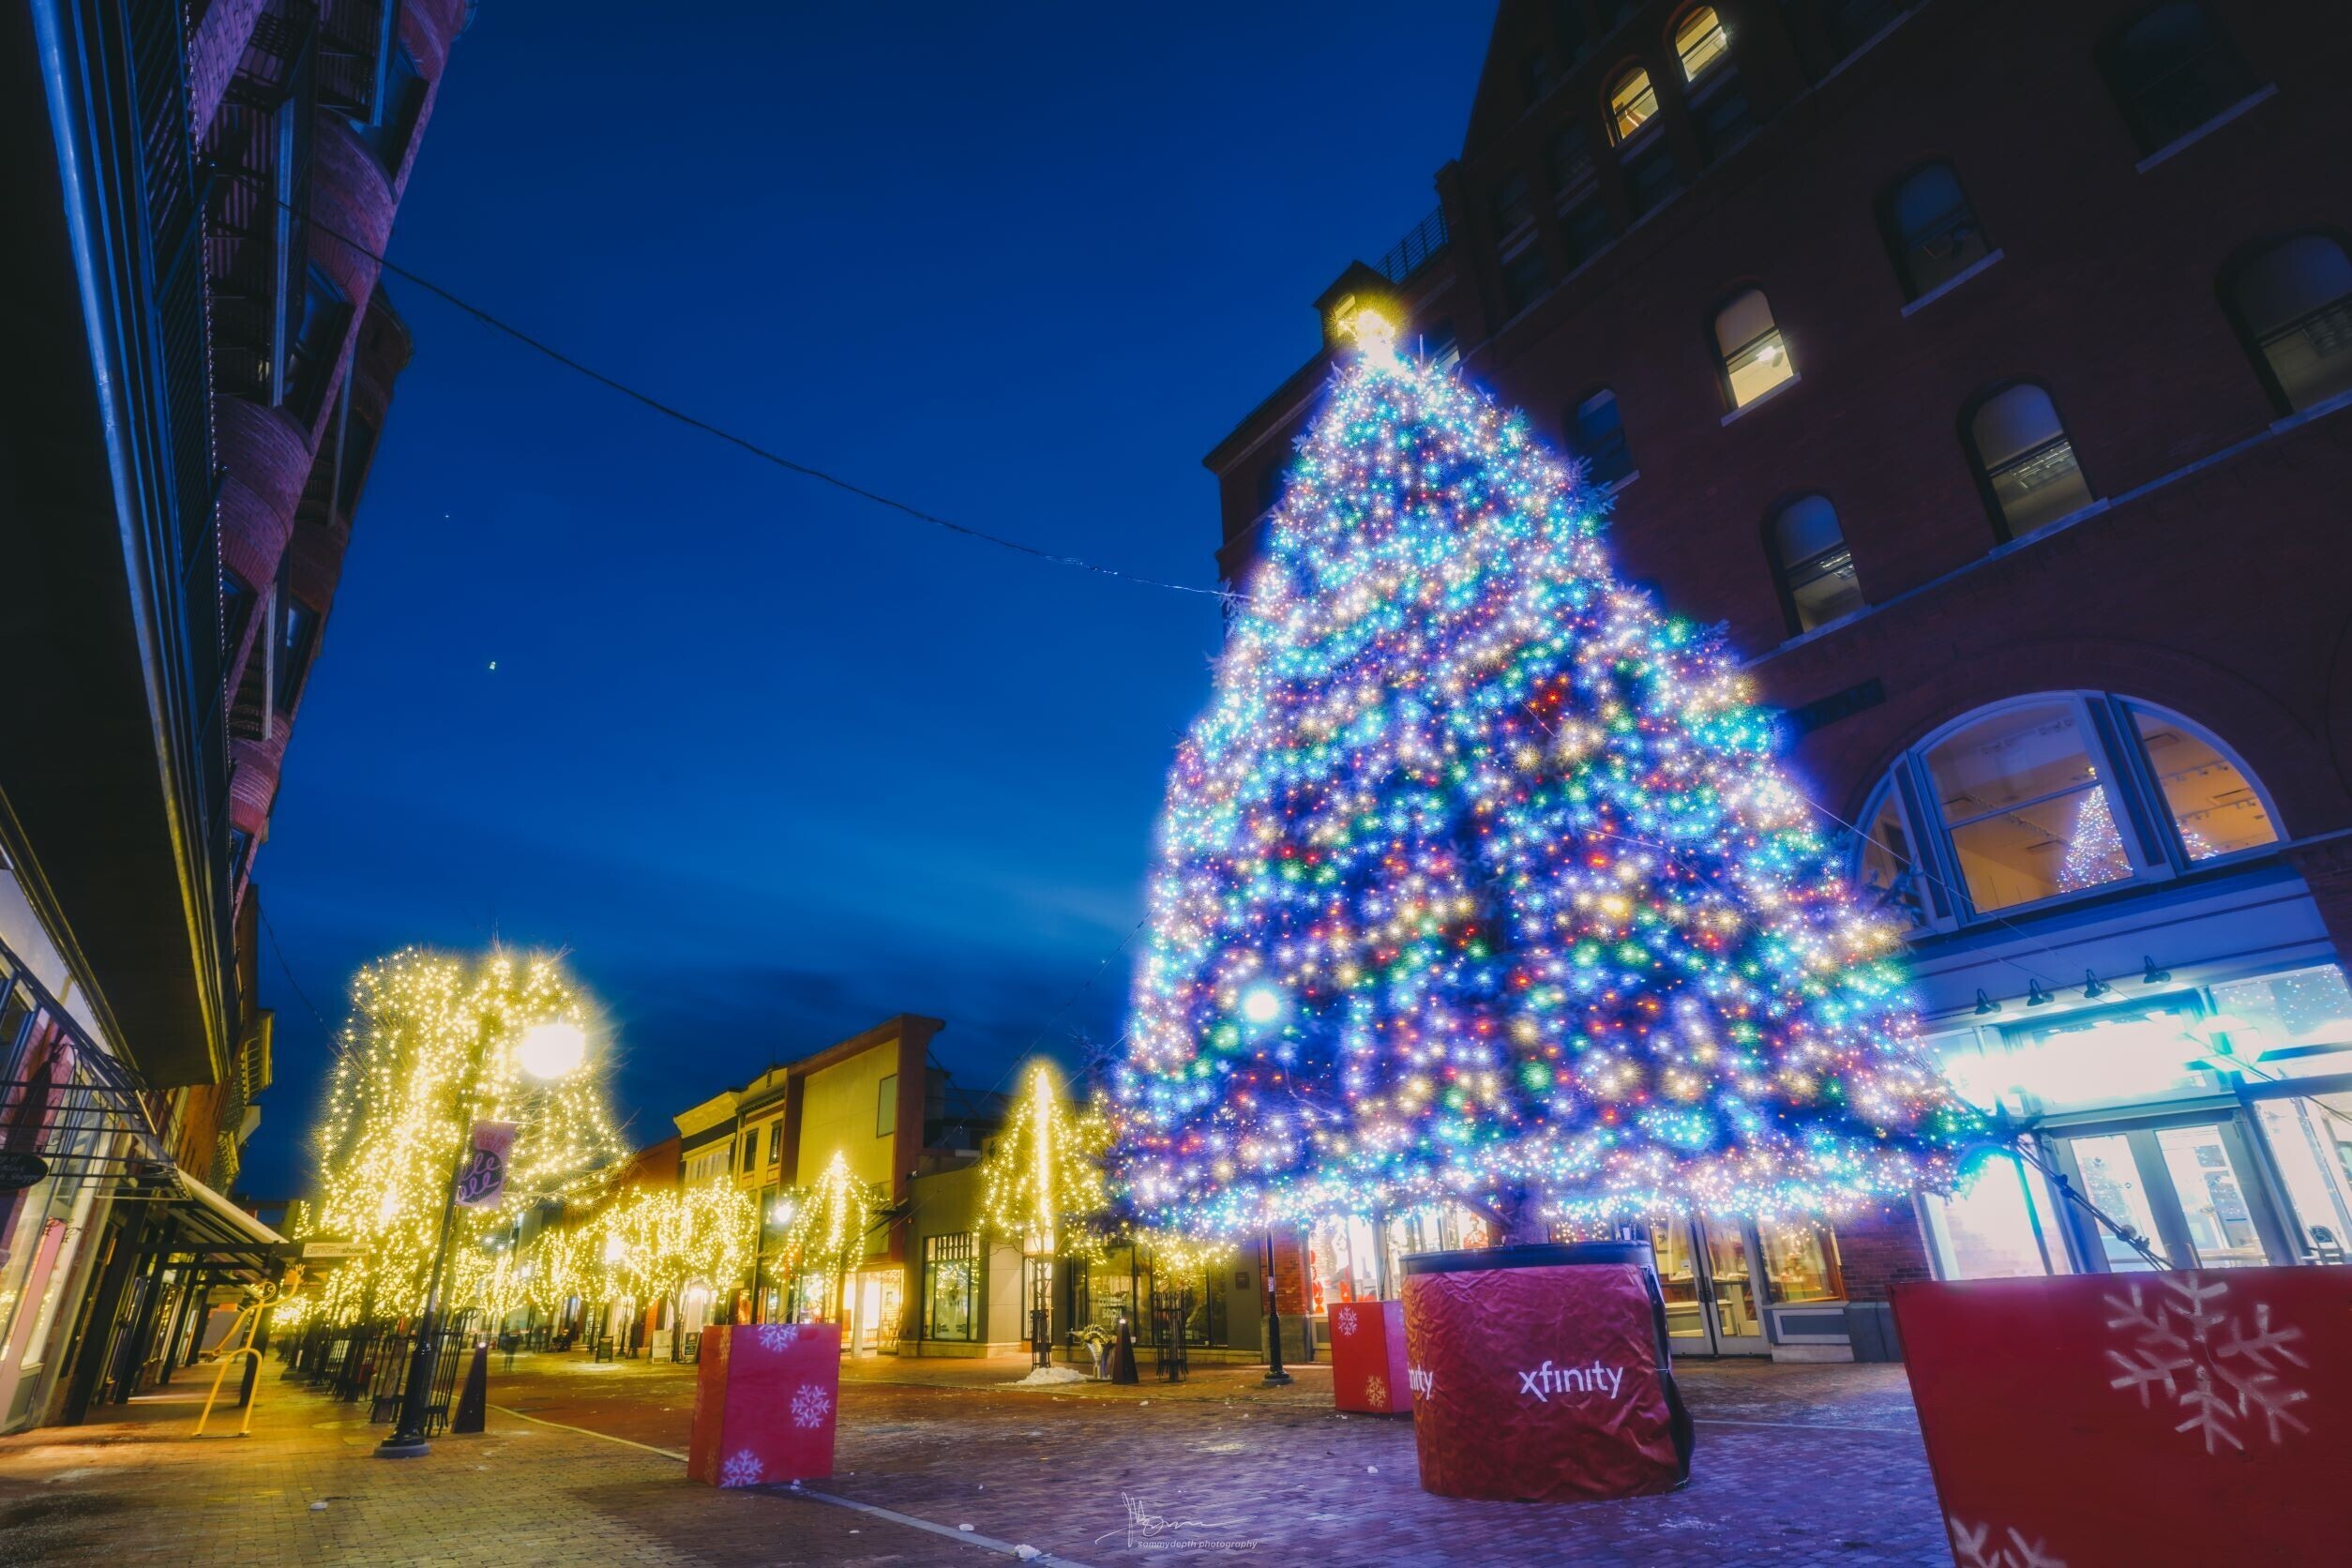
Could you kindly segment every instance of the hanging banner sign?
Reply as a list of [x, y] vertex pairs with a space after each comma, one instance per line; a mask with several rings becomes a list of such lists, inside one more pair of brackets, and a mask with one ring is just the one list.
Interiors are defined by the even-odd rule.
[[48, 1165], [38, 1153], [23, 1151], [0, 1151], [0, 1191], [24, 1189], [39, 1184], [50, 1174]]
[[517, 1123], [486, 1121], [474, 1123], [469, 1152], [457, 1182], [457, 1201], [464, 1207], [495, 1207], [503, 1197], [507, 1172], [507, 1157], [517, 1132]]

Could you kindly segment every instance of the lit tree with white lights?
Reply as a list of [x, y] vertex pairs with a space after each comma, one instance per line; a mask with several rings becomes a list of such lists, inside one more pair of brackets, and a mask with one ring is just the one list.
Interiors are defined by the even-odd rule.
[[1485, 1212], [1513, 1239], [1540, 1238], [1553, 1222], [1600, 1222], [1682, 1209], [1751, 1215], [1831, 1214], [1951, 1182], [1952, 1151], [1980, 1128], [1922, 1057], [1893, 927], [1861, 905], [1776, 755], [1776, 728], [1721, 640], [1619, 578], [1602, 540], [1602, 497], [1513, 415], [1448, 372], [1399, 354], [1387, 326], [1369, 313], [1300, 451], [1218, 666], [1213, 701], [1181, 748], [1169, 782], [1119, 1097], [1118, 1182], [1148, 1223], [1216, 1233], [1454, 1199]]
[[352, 982], [352, 1013], [339, 1037], [324, 1123], [316, 1135], [317, 1199], [303, 1214], [302, 1234], [353, 1244], [356, 1254], [320, 1284], [320, 1309], [334, 1318], [415, 1310], [422, 1303], [457, 1156], [476, 1120], [516, 1123], [504, 1200], [496, 1209], [458, 1209], [448, 1295], [453, 1305], [486, 1304], [490, 1294], [505, 1295], [490, 1243], [505, 1234], [519, 1207], [543, 1198], [580, 1199], [596, 1192], [624, 1152], [611, 1119], [601, 1063], [590, 1060], [544, 1078], [526, 1069], [533, 1047], [551, 1027], [580, 1039], [590, 1022], [589, 1003], [553, 957], [496, 951], [478, 960], [410, 948], [363, 968]]

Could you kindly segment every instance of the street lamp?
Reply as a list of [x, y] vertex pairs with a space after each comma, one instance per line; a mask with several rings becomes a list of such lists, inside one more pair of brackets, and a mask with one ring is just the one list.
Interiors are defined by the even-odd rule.
[[[451, 1237], [458, 1187], [472, 1150], [471, 1101], [460, 1106], [459, 1147], [445, 1197], [445, 1208], [396, 1429], [375, 1449], [378, 1457], [398, 1458], [423, 1456], [430, 1452], [425, 1431], [441, 1312], [440, 1298]], [[527, 1074], [543, 1079], [560, 1078], [578, 1068], [585, 1053], [586, 1036], [577, 1024], [559, 1020], [536, 1024], [527, 1031], [516, 1049], [517, 1062]], [[497, 1019], [488, 1012], [481, 1018], [467, 1085], [478, 1086]]]
[[1274, 1274], [1274, 1259], [1272, 1232], [1269, 1229], [1261, 1238], [1266, 1307], [1266, 1322], [1270, 1368], [1261, 1381], [1267, 1386], [1288, 1386], [1294, 1380], [1284, 1367], [1281, 1339], [1281, 1326]]

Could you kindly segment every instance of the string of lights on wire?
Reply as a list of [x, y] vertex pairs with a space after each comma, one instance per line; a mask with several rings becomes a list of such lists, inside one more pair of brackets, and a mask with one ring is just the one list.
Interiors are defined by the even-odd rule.
[[1953, 1153], [1984, 1130], [1922, 1058], [1894, 926], [1859, 900], [1775, 756], [1775, 727], [1720, 641], [1618, 578], [1602, 539], [1603, 505], [1579, 475], [1477, 389], [1395, 351], [1393, 329], [1369, 313], [1302, 446], [1220, 662], [1211, 701], [1172, 768], [1122, 1068], [1115, 1177], [1134, 1210], [1152, 1223], [1218, 1233], [1460, 1197], [1513, 1221], [1598, 1222], [1687, 1209], [1759, 1216], [1826, 1214], [1952, 1183]]
[[1226, 599], [1232, 596], [1223, 588], [1176, 582], [1106, 565], [1076, 555], [1052, 550], [963, 523], [879, 491], [822, 468], [789, 458], [754, 440], [686, 412], [627, 383], [594, 368], [426, 277], [393, 261], [304, 209], [299, 216], [314, 231], [544, 357], [663, 416], [727, 443], [761, 460], [942, 530], [1030, 558], [1110, 579], [1179, 593]]

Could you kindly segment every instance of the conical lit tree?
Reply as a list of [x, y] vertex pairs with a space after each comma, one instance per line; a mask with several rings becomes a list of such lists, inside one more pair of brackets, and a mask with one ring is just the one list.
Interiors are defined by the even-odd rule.
[[1118, 1180], [1149, 1222], [1215, 1232], [1454, 1199], [1484, 1210], [1513, 1238], [1540, 1238], [1550, 1225], [1686, 1210], [1753, 1214], [1834, 1214], [1951, 1180], [1951, 1151], [1978, 1127], [1921, 1056], [1894, 929], [1861, 907], [1776, 754], [1776, 728], [1723, 642], [1619, 577], [1603, 543], [1601, 497], [1513, 416], [1450, 374], [1397, 354], [1388, 329], [1370, 316], [1301, 448], [1216, 671], [1214, 698], [1182, 746], [1170, 779], [1119, 1095]]
[[1093, 1226], [1110, 1205], [1102, 1166], [1110, 1135], [1102, 1116], [1071, 1108], [1048, 1063], [1034, 1063], [983, 1166], [982, 1220], [990, 1231], [1017, 1242], [1033, 1256], [1078, 1256], [1094, 1250]]
[[518, 1208], [539, 1199], [592, 1196], [622, 1155], [599, 1060], [550, 1080], [535, 1078], [523, 1067], [521, 1047], [534, 1029], [553, 1023], [584, 1030], [590, 1020], [586, 1000], [553, 957], [494, 951], [478, 961], [412, 948], [363, 968], [352, 982], [352, 1012], [339, 1040], [324, 1119], [316, 1136], [317, 1199], [305, 1211], [303, 1234], [351, 1243], [357, 1253], [319, 1288], [321, 1309], [333, 1317], [414, 1312], [422, 1303], [455, 1163], [475, 1120], [517, 1123], [502, 1207], [457, 1210], [449, 1295], [453, 1305], [472, 1305], [493, 1282], [486, 1241], [506, 1230]]
[[820, 1276], [819, 1290], [837, 1320], [841, 1314], [841, 1285], [867, 1256], [866, 1239], [886, 1199], [880, 1187], [853, 1175], [843, 1153], [837, 1150], [809, 1189], [788, 1196], [788, 1214], [778, 1244], [783, 1274], [797, 1287], [805, 1275]]

